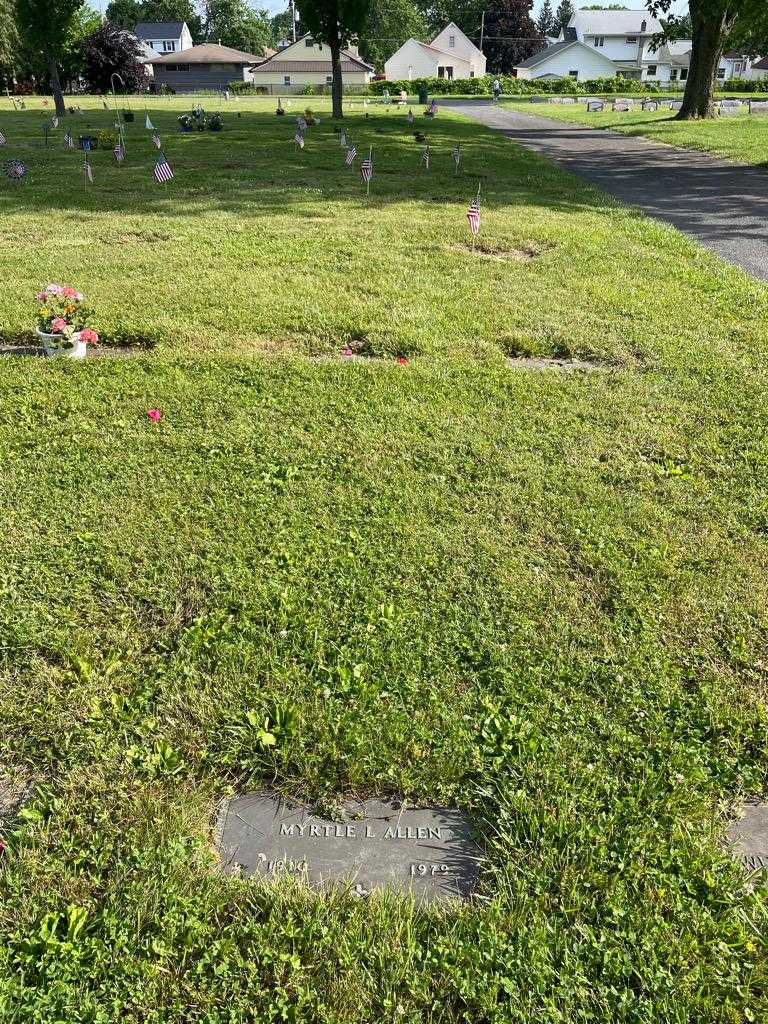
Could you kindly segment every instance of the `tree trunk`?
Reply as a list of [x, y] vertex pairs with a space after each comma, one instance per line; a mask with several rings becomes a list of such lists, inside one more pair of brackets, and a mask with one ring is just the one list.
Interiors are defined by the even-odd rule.
[[49, 51], [47, 55], [47, 61], [50, 78], [50, 83], [54, 101], [56, 115], [62, 117], [66, 115], [66, 111], [59, 74], [58, 66], [54, 55]]
[[714, 118], [714, 95], [717, 72], [725, 38], [732, 25], [725, 10], [713, 13], [708, 13], [701, 9], [701, 3], [691, 0], [690, 11], [693, 28], [693, 35], [691, 59], [682, 107], [676, 116], [676, 120], [685, 120], [707, 118]]
[[343, 118], [342, 101], [342, 75], [340, 54], [341, 49], [337, 38], [329, 44], [331, 53], [332, 75], [332, 115], [334, 119], [338, 119]]

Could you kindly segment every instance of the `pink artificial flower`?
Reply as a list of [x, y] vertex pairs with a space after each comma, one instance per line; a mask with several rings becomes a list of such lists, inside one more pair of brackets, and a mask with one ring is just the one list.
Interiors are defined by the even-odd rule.
[[85, 328], [80, 333], [80, 340], [86, 343], [97, 343], [99, 340], [99, 336], [97, 332], [89, 328]]
[[57, 284], [49, 284], [45, 289], [46, 294], [61, 294], [63, 290], [61, 286]]
[[147, 416], [155, 423], [159, 423], [162, 417], [161, 411], [157, 409], [149, 409], [147, 412]]
[[77, 296], [77, 291], [70, 286], [64, 286], [62, 290], [62, 294], [67, 298], [73, 298]]
[[352, 357], [354, 353], [352, 349], [348, 345], [341, 350], [341, 355], [345, 357]]
[[406, 357], [400, 356], [397, 360], [398, 364], [403, 365], [407, 365], [409, 361]]
[[53, 332], [58, 332], [62, 331], [67, 325], [66, 319], [59, 317], [53, 319], [51, 324]]
[[47, 292], [41, 291], [36, 294], [36, 297], [38, 301], [42, 301], [46, 299], [48, 297], [46, 293]]

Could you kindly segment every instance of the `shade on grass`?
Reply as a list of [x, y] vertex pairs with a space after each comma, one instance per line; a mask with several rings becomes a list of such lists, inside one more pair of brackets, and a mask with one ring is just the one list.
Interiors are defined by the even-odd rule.
[[[50, 277], [70, 279], [96, 301], [103, 331], [155, 334], [159, 347], [135, 358], [71, 363], [8, 359], [0, 362], [0, 444], [2, 452], [0, 763], [4, 773], [35, 780], [39, 788], [1, 862], [0, 1005], [9, 1019], [46, 1021], [368, 1021], [756, 1021], [766, 1014], [765, 891], [750, 888], [719, 846], [730, 800], [765, 785], [765, 290], [666, 228], [649, 223], [478, 127], [445, 118], [430, 131], [445, 140], [445, 174], [418, 177], [418, 149], [385, 123], [349, 119], [355, 135], [380, 139], [375, 200], [364, 204], [358, 179], [337, 169], [342, 152], [310, 135], [304, 168], [290, 148], [291, 129], [263, 115], [221, 137], [169, 139], [170, 113], [153, 108], [179, 188], [158, 193], [129, 161], [129, 189], [120, 191], [119, 169], [94, 164], [111, 192], [72, 197], [36, 172], [28, 189], [2, 195], [8, 332], [26, 327], [28, 294]], [[210, 828], [218, 801], [230, 791], [271, 785], [331, 806], [341, 794], [392, 793], [469, 808], [489, 854], [481, 899], [459, 911], [418, 911], [397, 900], [310, 896], [285, 883], [272, 890], [216, 875]], [[484, 174], [484, 239], [540, 253], [534, 260], [462, 252], [467, 185]], [[600, 373], [562, 375], [509, 369], [508, 351], [597, 353], [612, 367]], [[411, 362], [311, 360], [305, 355], [338, 348], [358, 331], [381, 353], [410, 352]], [[450, 176], [450, 148], [457, 137], [474, 172], [457, 185]], [[265, 722], [277, 744], [258, 742]]]
[[640, 100], [635, 99], [635, 109], [627, 112], [612, 112], [609, 98], [603, 112], [587, 113], [585, 104], [578, 102], [572, 106], [537, 104], [534, 108], [530, 103], [515, 101], [503, 104], [523, 112], [610, 130], [630, 135], [642, 135], [659, 142], [702, 151], [739, 163], [762, 165], [768, 163], [768, 114], [749, 114], [746, 105], [738, 115], [700, 121], [678, 121], [667, 107], [654, 111], [640, 110]]

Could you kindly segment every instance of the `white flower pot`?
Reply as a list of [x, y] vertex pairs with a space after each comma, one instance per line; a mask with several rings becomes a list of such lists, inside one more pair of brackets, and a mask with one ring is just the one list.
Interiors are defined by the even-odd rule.
[[41, 340], [47, 356], [51, 357], [64, 356], [79, 359], [85, 358], [87, 350], [87, 343], [80, 338], [80, 332], [76, 332], [68, 338], [59, 333], [50, 334], [42, 332], [38, 327], [36, 333]]

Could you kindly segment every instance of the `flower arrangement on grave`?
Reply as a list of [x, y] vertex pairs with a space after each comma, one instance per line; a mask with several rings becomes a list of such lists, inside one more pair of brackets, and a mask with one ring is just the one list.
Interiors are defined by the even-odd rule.
[[86, 326], [94, 312], [84, 304], [84, 296], [71, 286], [52, 283], [37, 293], [37, 334], [42, 340], [48, 355], [66, 354], [76, 358], [81, 358], [85, 356], [87, 344], [99, 341], [98, 333]]
[[221, 131], [223, 127], [223, 120], [220, 114], [216, 113], [205, 115], [204, 126], [211, 131]]
[[116, 143], [116, 137], [114, 132], [107, 130], [102, 130], [98, 132], [97, 140], [99, 148], [111, 150], [113, 149]]
[[315, 115], [311, 108], [306, 108], [303, 115], [308, 127], [319, 123], [319, 119]]

